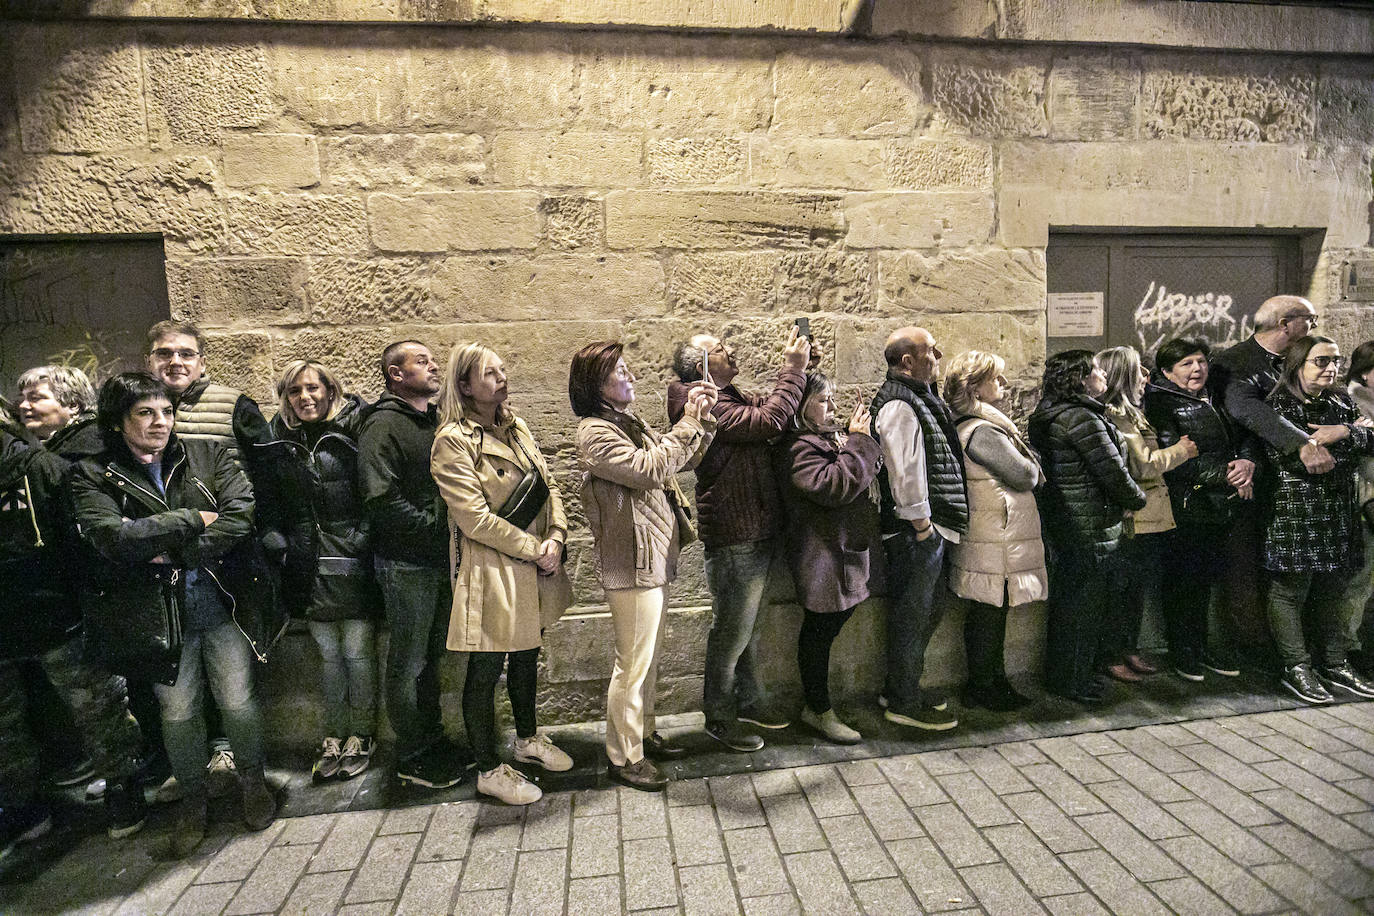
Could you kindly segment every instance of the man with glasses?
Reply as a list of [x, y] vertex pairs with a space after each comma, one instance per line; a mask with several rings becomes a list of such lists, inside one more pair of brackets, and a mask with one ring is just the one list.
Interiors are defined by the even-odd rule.
[[[247, 474], [255, 495], [255, 525], [268, 555], [279, 558], [287, 549], [280, 515], [282, 502], [277, 496], [277, 479], [267, 445], [274, 437], [257, 403], [242, 391], [210, 381], [206, 373], [206, 342], [203, 333], [193, 324], [168, 320], [155, 323], [147, 332], [147, 370], [171, 390], [176, 406], [175, 433], [180, 440], [202, 439], [224, 444]], [[213, 737], [210, 765], [210, 793], [218, 797], [234, 790], [236, 772], [232, 750], [224, 737]], [[222, 736], [217, 709], [207, 694], [207, 720], [211, 736]], [[140, 722], [158, 720], [155, 704], [150, 717], [139, 707], [134, 711]], [[174, 800], [177, 792], [167, 785], [159, 794], [159, 801]], [[131, 691], [131, 700], [141, 707], [141, 691]]]
[[[1319, 320], [1312, 303], [1299, 295], [1278, 295], [1263, 301], [1254, 317], [1255, 330], [1251, 337], [1214, 356], [1210, 384], [1222, 408], [1239, 426], [1283, 455], [1297, 454], [1310, 474], [1328, 474], [1336, 465], [1328, 448], [1345, 430], [1330, 427], [1302, 430], [1278, 414], [1268, 402], [1268, 396], [1278, 383], [1283, 364], [1283, 354], [1293, 342], [1313, 332]], [[1223, 606], [1230, 608], [1234, 624], [1251, 634], [1251, 642], [1262, 642], [1267, 631], [1263, 616], [1264, 603], [1260, 591], [1264, 578], [1259, 557], [1262, 540], [1262, 512], [1272, 495], [1273, 469], [1259, 468], [1255, 471], [1257, 499], [1239, 502], [1234, 508], [1236, 519], [1227, 548], [1227, 571]], [[1216, 673], [1237, 675], [1238, 667], [1228, 663]], [[1224, 645], [1212, 654], [1224, 660], [1229, 656]]]

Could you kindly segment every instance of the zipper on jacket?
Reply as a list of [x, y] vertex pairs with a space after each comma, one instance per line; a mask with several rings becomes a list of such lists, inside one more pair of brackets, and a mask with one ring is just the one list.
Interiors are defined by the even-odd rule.
[[123, 472], [113, 465], [108, 465], [106, 471], [107, 473], [118, 478], [153, 499], [166, 508], [170, 510], [170, 506], [163, 497], [153, 492], [127, 476]]
[[180, 645], [182, 640], [181, 634], [180, 605], [178, 600], [176, 587], [181, 577], [181, 570], [175, 568], [171, 571], [170, 582], [172, 587], [171, 596], [172, 612], [171, 619], [171, 635], [173, 645]]
[[236, 602], [232, 593], [225, 589], [213, 572], [205, 567], [201, 567], [210, 577], [222, 594], [228, 599], [231, 618], [236, 627], [248, 642], [257, 660], [263, 663], [267, 662], [267, 656], [259, 650], [257, 645], [238, 622], [236, 615]]
[[31, 522], [35, 535], [35, 548], [41, 548], [45, 546], [39, 525], [36, 518], [36, 511], [34, 505], [34, 498], [27, 473], [23, 477], [23, 483], [26, 501], [30, 516]]

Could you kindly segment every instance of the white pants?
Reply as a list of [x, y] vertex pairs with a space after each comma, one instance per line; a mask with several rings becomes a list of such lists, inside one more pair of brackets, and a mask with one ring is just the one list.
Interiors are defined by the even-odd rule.
[[667, 587], [605, 590], [615, 634], [615, 661], [607, 696], [606, 752], [611, 763], [618, 766], [636, 763], [644, 757], [643, 739], [654, 730], [654, 701], [659, 653], [658, 649], [666, 618]]

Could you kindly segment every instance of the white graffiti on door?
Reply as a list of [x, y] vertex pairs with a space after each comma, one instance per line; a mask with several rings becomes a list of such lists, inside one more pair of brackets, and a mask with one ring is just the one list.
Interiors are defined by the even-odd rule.
[[1237, 317], [1232, 314], [1233, 297], [1227, 294], [1209, 292], [1196, 294], [1170, 293], [1164, 284], [1152, 281], [1135, 312], [1134, 319], [1140, 352], [1151, 355], [1166, 339], [1182, 336], [1201, 336], [1217, 347], [1237, 342], [1249, 336], [1253, 330], [1252, 316], [1244, 315]]

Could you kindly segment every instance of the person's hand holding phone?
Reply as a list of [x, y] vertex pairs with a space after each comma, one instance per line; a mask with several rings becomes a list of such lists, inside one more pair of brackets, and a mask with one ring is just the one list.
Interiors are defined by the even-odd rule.
[[850, 420], [848, 431], [851, 435], [871, 435], [871, 413], [868, 405], [861, 399], [857, 404]]
[[810, 356], [810, 339], [801, 333], [800, 318], [797, 324], [790, 328], [783, 352], [785, 366], [800, 371], [806, 370]]

